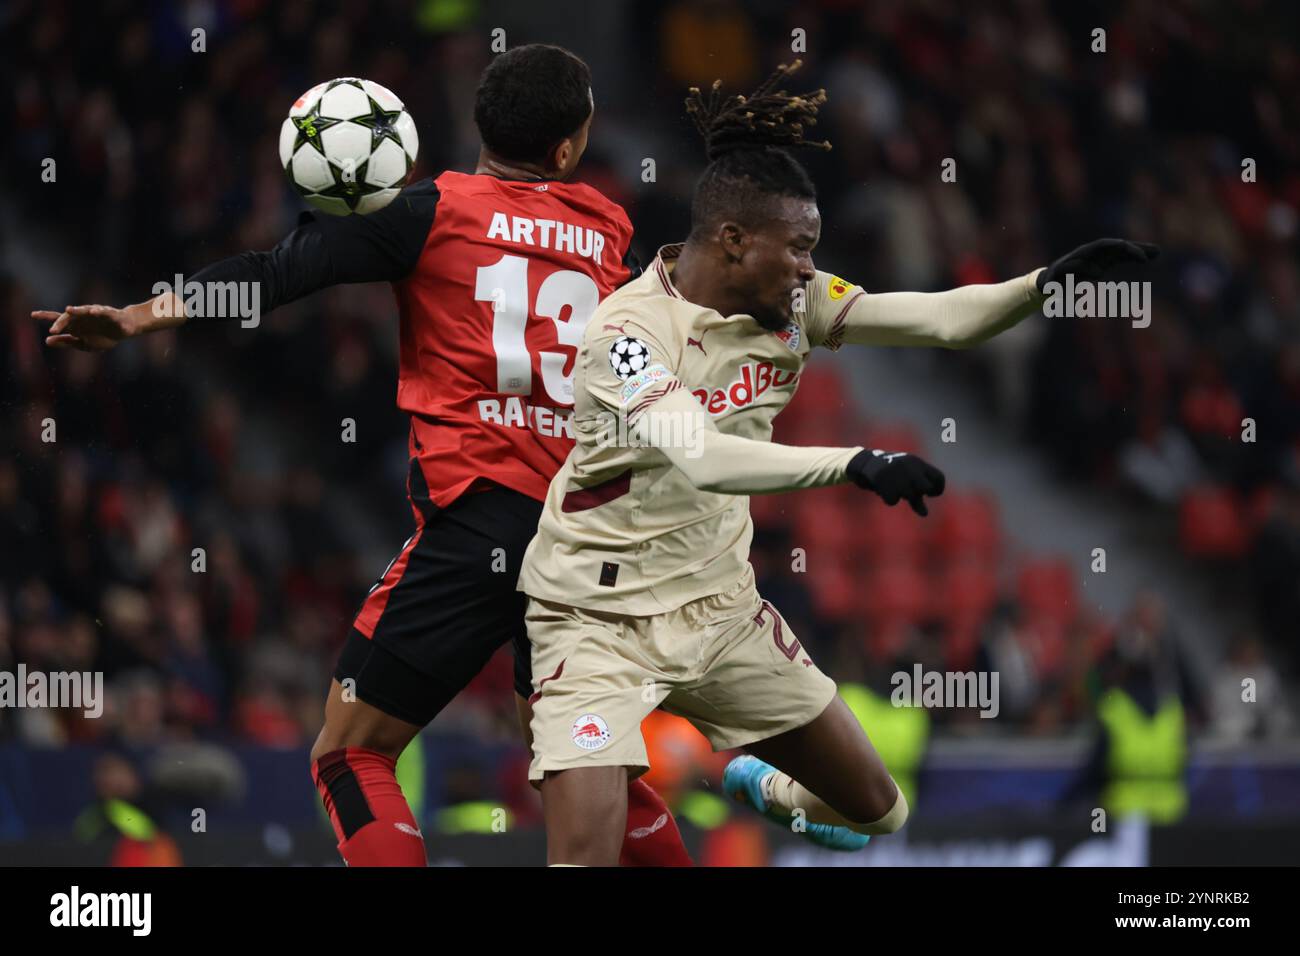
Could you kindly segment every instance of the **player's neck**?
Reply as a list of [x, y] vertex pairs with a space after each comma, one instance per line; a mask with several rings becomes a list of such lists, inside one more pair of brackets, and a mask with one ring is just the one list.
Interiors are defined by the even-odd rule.
[[539, 164], [535, 164], [506, 160], [496, 156], [484, 147], [480, 151], [475, 173], [490, 175], [498, 178], [510, 180], [532, 181], [553, 178], [550, 171]]
[[740, 296], [727, 288], [709, 248], [688, 239], [677, 258], [670, 279], [678, 293], [689, 302], [714, 310], [725, 317], [746, 311]]

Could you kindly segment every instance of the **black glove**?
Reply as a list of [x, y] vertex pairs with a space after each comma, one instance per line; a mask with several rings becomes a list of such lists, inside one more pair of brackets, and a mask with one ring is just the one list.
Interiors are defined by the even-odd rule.
[[929, 514], [922, 496], [940, 496], [945, 488], [945, 477], [941, 471], [919, 458], [903, 452], [886, 452], [876, 449], [859, 452], [847, 465], [847, 476], [859, 487], [876, 492], [890, 507], [902, 499], [906, 499], [917, 514], [923, 516]]
[[1098, 239], [1077, 248], [1054, 261], [1038, 275], [1036, 282], [1040, 294], [1048, 282], [1063, 282], [1065, 276], [1072, 273], [1077, 280], [1096, 281], [1107, 271], [1119, 265], [1136, 262], [1140, 263], [1152, 260], [1159, 254], [1159, 247], [1154, 244], [1117, 239]]

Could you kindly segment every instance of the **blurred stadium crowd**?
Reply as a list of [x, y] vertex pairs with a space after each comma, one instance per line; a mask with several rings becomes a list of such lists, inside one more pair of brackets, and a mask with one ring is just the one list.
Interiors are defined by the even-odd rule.
[[[764, 3], [722, 1], [635, 5], [581, 42], [519, 28], [510, 43], [552, 38], [594, 58], [598, 114], [581, 176], [630, 209], [642, 258], [685, 232], [691, 178], [703, 164], [680, 113], [684, 88], [716, 78], [741, 91], [790, 55], [790, 30], [807, 30], [804, 83], [827, 86], [829, 155], [810, 157], [825, 222], [818, 264], [875, 290], [933, 290], [1021, 274], [1081, 240], [1114, 233], [1160, 242], [1154, 321], [1144, 330], [1116, 320], [1039, 321], [946, 365], [1059, 467], [1060, 481], [1103, 487], [1169, 515], [1168, 544], [1237, 577], [1256, 630], [1225, 637], [1216, 676], [1177, 666], [1178, 640], [1162, 595], [1146, 594], [1114, 621], [1081, 605], [1077, 566], [1019, 550], [1004, 506], [957, 476], [927, 522], [832, 490], [754, 502], [760, 586], [834, 676], [878, 685], [899, 660], [953, 668], [993, 666], [1003, 674], [1003, 720], [962, 722], [963, 733], [1057, 732], [1089, 720], [1099, 688], [1137, 657], [1176, 680], [1195, 724], [1237, 738], [1279, 731], [1283, 715], [1242, 726], [1214, 704], [1237, 691], [1241, 667], [1274, 682], [1293, 668], [1300, 609], [1300, 100], [1300, 53], [1271, 23], [1296, 11], [1252, 1], [1221, 10], [1185, 0], [1095, 12], [1027, 0], [972, 9], [958, 1]], [[53, 711], [0, 712], [0, 734], [43, 746], [97, 738], [131, 747], [200, 737], [299, 747], [314, 738], [334, 657], [360, 599], [409, 531], [403, 484], [406, 421], [395, 409], [395, 308], [386, 288], [337, 289], [268, 315], [260, 326], [170, 332], [104, 355], [49, 354], [27, 312], [74, 302], [139, 302], [154, 284], [247, 248], [268, 248], [293, 226], [301, 209], [277, 166], [276, 135], [288, 103], [317, 80], [363, 74], [399, 92], [421, 128], [420, 176], [472, 165], [478, 147], [469, 109], [495, 8], [464, 2], [81, 4], [12, 3], [4, 14], [5, 239], [0, 397], [0, 667], [106, 671], [112, 689], [107, 720], [84, 721]], [[890, 422], [887, 409], [856, 409], [833, 360], [815, 362], [778, 429], [778, 440], [924, 449], [926, 441]], [[514, 734], [508, 658], [501, 654], [441, 724], [506, 738]], [[1107, 53], [1089, 52], [1093, 19], [1107, 26]], [[191, 53], [191, 26], [207, 26], [207, 52]], [[957, 158], [958, 183], [938, 179], [941, 158]], [[810, 574], [791, 570], [791, 548], [807, 550]], [[644, 156], [657, 157], [658, 181], [641, 182]], [[44, 158], [57, 158], [57, 183], [40, 182]], [[357, 442], [339, 440], [343, 417], [357, 421]], [[1259, 181], [1243, 184], [1241, 160], [1255, 159]], [[1258, 423], [1255, 443], [1241, 441], [1244, 417]]]

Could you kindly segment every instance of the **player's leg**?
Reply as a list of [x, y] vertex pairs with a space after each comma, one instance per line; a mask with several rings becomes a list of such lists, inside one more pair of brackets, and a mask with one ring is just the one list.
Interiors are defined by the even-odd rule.
[[[448, 703], [483, 663], [449, 640], [443, 660], [455, 678], [447, 683], [424, 673], [354, 627], [341, 653], [326, 702], [324, 724], [311, 753], [313, 778], [336, 833], [340, 853], [350, 866], [424, 866], [427, 862], [422, 833], [396, 778], [397, 759], [420, 731]], [[395, 611], [383, 615], [384, 628], [394, 627], [407, 616]]]
[[744, 747], [757, 757], [733, 761], [723, 779], [729, 793], [775, 820], [788, 823], [799, 814], [808, 825], [804, 833], [812, 842], [838, 849], [858, 849], [867, 842], [857, 834], [884, 832], [902, 822], [895, 806], [901, 799], [891, 777], [853, 715], [837, 696], [834, 682], [820, 671], [781, 615], [754, 590], [751, 572], [733, 587], [690, 608], [698, 629], [707, 627], [714, 636], [705, 650], [706, 669], [701, 679], [673, 690], [664, 707], [688, 718], [708, 737], [716, 750]]
[[478, 673], [523, 617], [524, 600], [514, 589], [520, 558], [536, 526], [538, 502], [502, 487], [467, 495], [443, 510], [429, 502], [418, 460], [413, 461], [409, 486], [417, 528], [364, 601], [340, 658], [326, 706], [324, 727], [313, 751], [313, 776], [336, 831], [343, 858], [353, 865], [425, 865], [423, 838], [402, 797], [395, 775], [396, 758], [410, 741]]
[[311, 753], [311, 774], [336, 834], [340, 853], [349, 866], [424, 866], [428, 862], [421, 832], [395, 776], [397, 760], [419, 731], [422, 725], [397, 718], [354, 696], [335, 677], [326, 700], [324, 724]]
[[[641, 778], [628, 780], [625, 833], [618, 860], [619, 866], [640, 867], [663, 866], [692, 866], [693, 862], [683, 840], [675, 819], [663, 798]], [[523, 639], [514, 641], [516, 710], [524, 740], [531, 752], [533, 744], [531, 727], [532, 707], [528, 699], [533, 694], [530, 662], [531, 648], [524, 633]]]
[[788, 813], [801, 809], [810, 822], [846, 827], [862, 834], [894, 833], [907, 820], [908, 804], [859, 723], [844, 701], [836, 695], [817, 718], [803, 726], [749, 745], [746, 749], [777, 770], [761, 781], [763, 794], [770, 804]]
[[550, 866], [618, 866], [626, 823], [628, 771], [624, 766], [594, 766], [547, 772], [541, 786], [547, 837], [547, 859]]
[[338, 840], [338, 850], [348, 866], [426, 866], [427, 862], [423, 836], [396, 778], [396, 763], [402, 752], [449, 697], [415, 669], [376, 640], [376, 635], [391, 640], [410, 632], [412, 595], [422, 589], [420, 568], [429, 562], [433, 536], [427, 537], [429, 513], [416, 508], [417, 528], [365, 599], [341, 653], [326, 700], [323, 727], [311, 751], [311, 774]]
[[311, 753], [313, 762], [330, 751], [348, 747], [368, 747], [396, 760], [422, 727], [395, 717], [361, 700], [352, 699], [338, 680], [333, 678], [326, 701], [324, 722]]
[[686, 847], [673, 814], [660, 794], [641, 777], [628, 780], [626, 823], [619, 859], [619, 866], [644, 867], [688, 867], [695, 865]]
[[[661, 796], [641, 778], [628, 780], [626, 787], [626, 807], [623, 840], [618, 857], [618, 865], [631, 867], [674, 866], [692, 866], [693, 862], [671, 811]], [[516, 694], [516, 707], [525, 741], [531, 751], [532, 746], [531, 721], [533, 711], [526, 697]]]
[[[591, 866], [613, 866], [619, 863], [628, 810], [626, 767], [606, 767], [576, 769], [547, 774], [541, 785], [547, 840], [548, 865]], [[531, 727], [532, 709], [527, 697], [516, 693], [516, 706], [525, 740], [531, 751], [533, 744]]]
[[649, 767], [640, 722], [657, 706], [672, 686], [654, 652], [662, 645], [649, 635], [655, 619], [631, 619], [530, 599], [526, 619], [532, 650], [532, 665], [536, 690], [526, 702], [533, 709], [530, 724], [533, 754], [528, 777], [542, 792], [548, 844], [548, 862], [553, 865], [618, 865], [627, 827], [628, 783]]

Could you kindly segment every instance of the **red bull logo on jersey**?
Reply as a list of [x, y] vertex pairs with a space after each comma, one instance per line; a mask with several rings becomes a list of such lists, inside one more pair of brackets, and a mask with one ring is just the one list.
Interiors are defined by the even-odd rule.
[[583, 750], [592, 751], [602, 748], [609, 742], [612, 736], [605, 721], [599, 715], [591, 714], [583, 714], [576, 719], [572, 727], [571, 736], [576, 746]]
[[793, 385], [798, 377], [798, 372], [780, 370], [770, 361], [751, 362], [741, 366], [739, 378], [724, 389], [709, 390], [704, 388], [694, 389], [692, 393], [711, 416], [718, 416], [733, 408], [743, 408], [752, 404], [771, 388], [780, 388]]
[[793, 351], [797, 352], [801, 341], [801, 329], [799, 325], [792, 320], [784, 329], [774, 332], [777, 338], [783, 342]]

